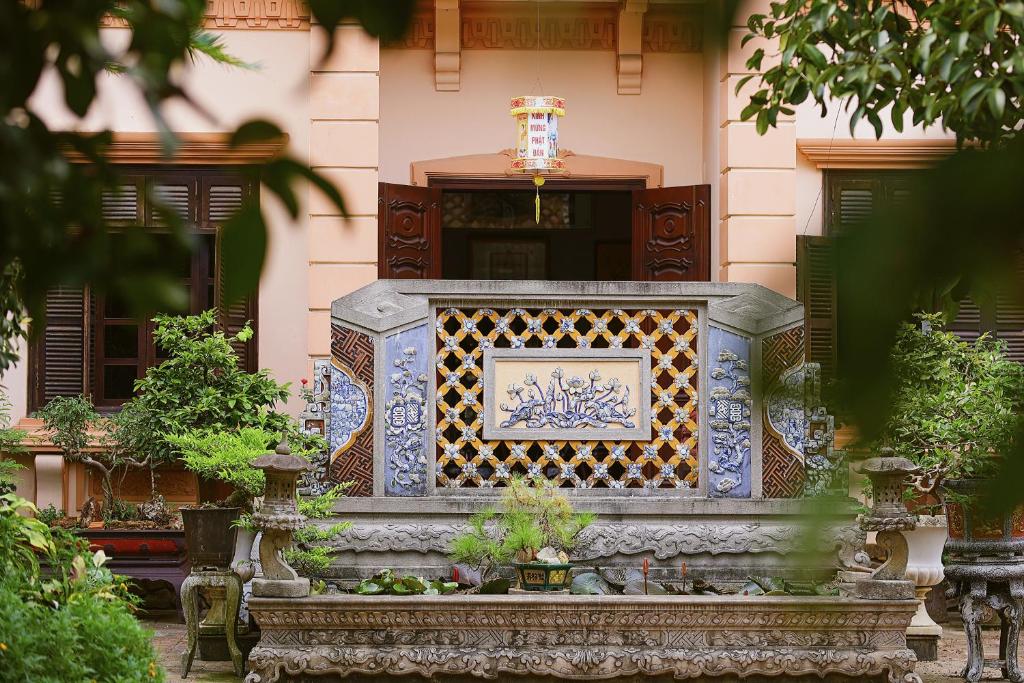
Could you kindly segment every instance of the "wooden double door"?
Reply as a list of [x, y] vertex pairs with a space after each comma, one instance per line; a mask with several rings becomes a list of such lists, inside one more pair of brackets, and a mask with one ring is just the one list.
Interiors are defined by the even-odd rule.
[[[709, 281], [711, 272], [709, 185], [645, 188], [642, 182], [562, 179], [549, 180], [540, 191], [546, 214], [541, 224], [533, 226], [532, 184], [529, 178], [492, 181], [448, 180], [424, 187], [384, 183], [379, 184], [379, 277], [383, 279], [445, 279], [449, 278], [638, 280], [643, 281]], [[466, 262], [480, 258], [474, 244], [490, 240], [491, 258], [495, 257], [493, 244], [514, 245], [517, 239], [526, 246], [503, 257], [509, 267], [489, 270], [485, 264]], [[465, 214], [466, 196], [485, 197], [491, 206], [496, 202], [506, 204], [506, 212], [467, 221]], [[522, 207], [528, 198], [530, 218], [508, 215], [507, 205]], [[526, 263], [547, 246], [546, 264]], [[503, 202], [503, 193], [517, 194], [516, 201]], [[550, 266], [552, 258], [567, 264], [571, 267]], [[571, 207], [579, 205], [586, 208], [577, 216]], [[552, 204], [560, 214], [552, 219]], [[465, 243], [474, 242], [472, 251]]]

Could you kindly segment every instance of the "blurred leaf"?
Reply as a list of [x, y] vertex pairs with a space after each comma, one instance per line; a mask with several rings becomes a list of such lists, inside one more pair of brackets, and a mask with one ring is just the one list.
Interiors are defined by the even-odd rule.
[[230, 305], [242, 299], [257, 289], [265, 257], [267, 244], [267, 229], [258, 203], [250, 201], [245, 203], [237, 213], [222, 227], [221, 240], [223, 271], [223, 289], [224, 305]]
[[246, 122], [239, 126], [232, 134], [230, 141], [231, 147], [238, 147], [249, 143], [265, 141], [272, 141], [282, 138], [284, 135], [283, 131], [275, 124], [269, 121], [262, 119], [255, 119]]

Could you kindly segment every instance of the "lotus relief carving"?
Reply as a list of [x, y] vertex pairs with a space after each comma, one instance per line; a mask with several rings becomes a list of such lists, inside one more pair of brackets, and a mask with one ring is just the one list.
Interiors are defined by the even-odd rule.
[[528, 428], [552, 427], [566, 429], [590, 427], [602, 429], [614, 424], [628, 429], [636, 426], [631, 419], [638, 411], [630, 406], [630, 390], [615, 376], [603, 383], [599, 370], [593, 368], [586, 379], [579, 376], [566, 377], [562, 368], [558, 367], [552, 373], [546, 389], [542, 388], [534, 374], [526, 373], [522, 384], [516, 383], [508, 385], [507, 394], [515, 403], [501, 403], [500, 408], [511, 415], [499, 425], [506, 428], [525, 424]]

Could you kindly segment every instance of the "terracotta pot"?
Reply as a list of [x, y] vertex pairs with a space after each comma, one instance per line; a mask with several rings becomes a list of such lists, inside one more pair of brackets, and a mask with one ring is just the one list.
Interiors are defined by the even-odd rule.
[[227, 508], [185, 508], [181, 509], [187, 547], [193, 568], [200, 569], [204, 567], [226, 568], [230, 566], [235, 550], [236, 529], [232, 524], [240, 515], [240, 507]]

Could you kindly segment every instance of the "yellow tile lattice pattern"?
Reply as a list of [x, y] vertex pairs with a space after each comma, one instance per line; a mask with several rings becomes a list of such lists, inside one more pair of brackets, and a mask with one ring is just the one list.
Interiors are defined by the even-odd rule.
[[[697, 436], [697, 317], [693, 310], [608, 310], [604, 311], [547, 309], [469, 310], [451, 308], [439, 312], [437, 320], [437, 486], [442, 487], [498, 487], [514, 475], [541, 476], [557, 481], [562, 487], [589, 488], [696, 488], [698, 481]], [[482, 441], [483, 349], [488, 348], [650, 348], [652, 359], [652, 439], [648, 441]]]

